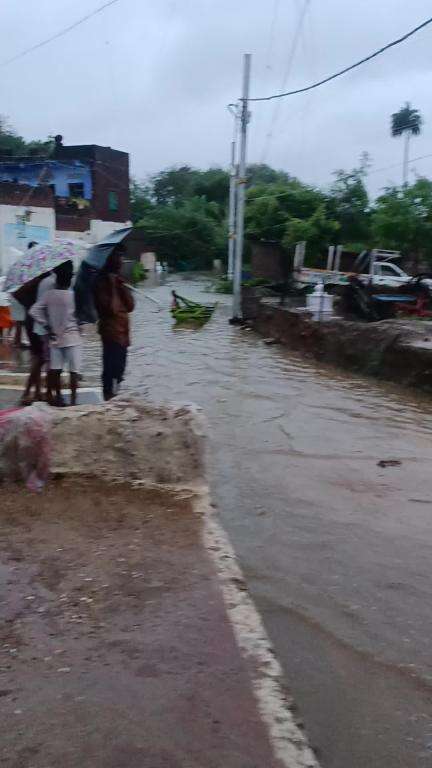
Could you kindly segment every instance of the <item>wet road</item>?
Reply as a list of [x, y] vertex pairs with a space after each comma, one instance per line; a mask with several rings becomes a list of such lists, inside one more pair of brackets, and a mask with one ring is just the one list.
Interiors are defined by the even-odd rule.
[[[204, 299], [204, 283], [171, 281], [167, 286], [144, 289], [165, 307], [158, 313], [154, 304], [140, 297], [134, 319], [134, 344], [131, 352], [127, 386], [145, 391], [152, 400], [194, 401], [204, 407], [209, 423], [211, 483], [222, 519], [234, 545], [314, 745], [324, 768], [410, 768], [432, 765], [432, 484], [430, 473], [432, 454], [432, 402], [401, 390], [326, 369], [278, 347], [268, 345], [252, 333], [228, 326], [229, 308], [223, 301], [210, 324], [200, 331], [173, 331], [168, 309], [170, 288], [191, 298]], [[385, 468], [377, 466], [381, 459], [396, 459], [402, 464]], [[90, 345], [90, 357], [94, 359], [97, 341]]]

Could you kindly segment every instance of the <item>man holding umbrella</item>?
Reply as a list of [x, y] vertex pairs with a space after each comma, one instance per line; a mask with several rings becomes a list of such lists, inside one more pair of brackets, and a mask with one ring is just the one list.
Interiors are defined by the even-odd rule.
[[30, 374], [22, 400], [23, 405], [32, 403], [31, 391], [34, 386], [35, 392], [34, 399], [41, 399], [40, 389], [41, 371], [44, 364], [46, 355], [44, 351], [43, 337], [34, 332], [33, 323], [29, 311], [32, 305], [36, 302], [39, 286], [43, 279], [59, 266], [67, 261], [75, 261], [77, 257], [77, 251], [71, 243], [65, 242], [53, 244], [33, 244], [9, 269], [6, 275], [4, 289], [12, 295], [26, 309], [26, 324], [31, 346], [32, 357]]
[[93, 290], [94, 300], [99, 319], [98, 327], [103, 347], [103, 370], [102, 375], [103, 395], [105, 400], [109, 400], [117, 394], [118, 387], [123, 379], [126, 366], [127, 352], [130, 343], [129, 324], [129, 314], [134, 310], [134, 301], [131, 291], [120, 275], [125, 247], [120, 243], [114, 247], [95, 281]]

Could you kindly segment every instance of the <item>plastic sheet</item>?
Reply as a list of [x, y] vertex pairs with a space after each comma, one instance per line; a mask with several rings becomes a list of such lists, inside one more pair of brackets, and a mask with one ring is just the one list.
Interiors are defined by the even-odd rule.
[[25, 483], [28, 489], [34, 492], [42, 490], [49, 476], [51, 447], [50, 434], [50, 415], [34, 408], [15, 408], [0, 412], [0, 480], [6, 480]]

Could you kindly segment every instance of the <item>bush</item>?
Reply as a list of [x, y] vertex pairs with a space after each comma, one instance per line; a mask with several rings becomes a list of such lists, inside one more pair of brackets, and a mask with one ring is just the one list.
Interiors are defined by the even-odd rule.
[[221, 277], [215, 284], [213, 289], [215, 293], [226, 294], [232, 294], [233, 290], [233, 281], [225, 277]]
[[262, 287], [267, 285], [271, 283], [270, 279], [264, 278], [251, 278], [253, 279], [246, 280], [241, 283], [245, 287], [251, 288], [258, 287]]
[[135, 262], [133, 265], [131, 275], [131, 280], [132, 284], [136, 285], [143, 281], [147, 278], [147, 271], [144, 267], [140, 262]]

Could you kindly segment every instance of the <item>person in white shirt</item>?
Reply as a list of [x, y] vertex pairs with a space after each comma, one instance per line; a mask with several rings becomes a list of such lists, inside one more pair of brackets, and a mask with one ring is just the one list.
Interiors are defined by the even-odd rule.
[[65, 404], [61, 394], [61, 374], [66, 365], [70, 368], [71, 405], [76, 405], [76, 396], [80, 371], [81, 355], [81, 338], [75, 312], [75, 298], [71, 286], [73, 271], [73, 262], [69, 260], [55, 269], [56, 280], [55, 287], [48, 289], [40, 300], [36, 302], [30, 310], [31, 315], [35, 321], [43, 326], [49, 337], [50, 362], [49, 367], [50, 387], [55, 393], [55, 397], [50, 399], [52, 404], [60, 406]]

